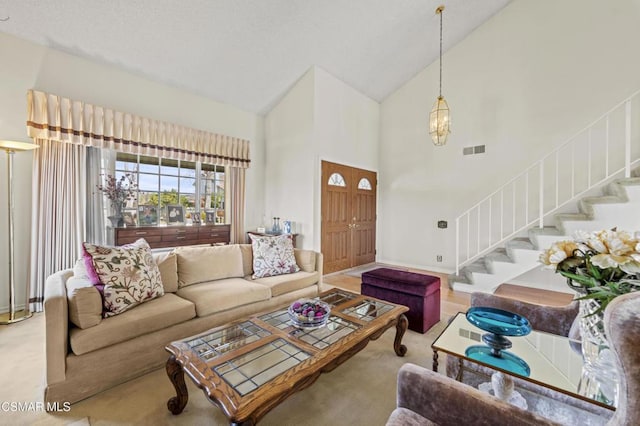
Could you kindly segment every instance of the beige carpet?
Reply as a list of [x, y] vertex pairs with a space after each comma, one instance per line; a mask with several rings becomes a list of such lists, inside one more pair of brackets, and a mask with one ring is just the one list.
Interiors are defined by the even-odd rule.
[[[343, 424], [372, 426], [385, 424], [387, 417], [395, 407], [396, 375], [399, 368], [406, 361], [431, 368], [431, 343], [445, 327], [442, 321], [424, 335], [408, 330], [402, 342], [408, 346], [408, 354], [403, 358], [397, 357], [393, 350], [394, 327], [377, 340], [372, 342], [362, 351], [330, 373], [322, 375], [312, 386], [292, 396], [266, 415], [259, 425], [302, 425], [307, 426]], [[161, 369], [106, 391], [96, 396], [72, 405], [70, 412], [51, 414], [41, 412], [0, 412], [0, 425], [224, 425], [228, 423], [220, 409], [210, 403], [188, 378], [189, 400], [184, 412], [175, 417], [166, 408], [166, 401], [175, 394], [165, 372]], [[0, 402], [42, 402], [44, 367], [44, 315], [38, 314], [30, 320], [9, 326], [0, 326], [0, 349], [2, 356], [0, 367]], [[100, 375], [100, 366], [96, 366], [96, 374]]]

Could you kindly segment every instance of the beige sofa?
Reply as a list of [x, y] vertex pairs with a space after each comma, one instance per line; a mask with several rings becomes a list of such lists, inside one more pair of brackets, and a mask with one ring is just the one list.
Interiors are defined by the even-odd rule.
[[205, 247], [181, 247], [169, 253], [153, 254], [161, 273], [165, 294], [113, 317], [101, 318], [101, 297], [87, 279], [81, 261], [72, 269], [60, 271], [48, 277], [45, 288], [46, 354], [46, 385], [44, 398], [46, 402], [76, 402], [121, 383], [163, 366], [169, 355], [164, 349], [169, 342], [187, 337], [245, 316], [266, 310], [302, 297], [316, 296], [320, 290], [322, 277], [322, 255], [313, 251], [295, 249], [296, 262], [301, 270], [295, 273], [259, 279], [251, 279], [253, 263], [251, 245], [240, 245]]

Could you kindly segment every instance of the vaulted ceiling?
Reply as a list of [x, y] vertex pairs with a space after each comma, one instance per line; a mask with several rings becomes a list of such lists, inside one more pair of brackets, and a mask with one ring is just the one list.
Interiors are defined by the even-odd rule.
[[[434, 10], [443, 0], [0, 0], [0, 31], [78, 56], [107, 64], [253, 112], [264, 113], [312, 66], [317, 65], [374, 100], [380, 101], [439, 57], [439, 19]], [[444, 14], [444, 49], [450, 48], [508, 4], [510, 0], [448, 0]]]

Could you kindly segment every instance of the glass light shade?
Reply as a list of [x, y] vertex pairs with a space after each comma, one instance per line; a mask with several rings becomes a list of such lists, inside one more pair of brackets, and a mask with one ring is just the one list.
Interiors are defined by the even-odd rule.
[[429, 116], [429, 132], [432, 138], [434, 145], [439, 146], [445, 145], [450, 131], [450, 113], [448, 105], [444, 97], [439, 96], [432, 109]]

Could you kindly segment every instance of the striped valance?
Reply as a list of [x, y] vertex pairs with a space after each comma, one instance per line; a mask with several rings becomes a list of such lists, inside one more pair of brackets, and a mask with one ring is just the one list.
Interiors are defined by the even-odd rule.
[[130, 153], [223, 165], [234, 167], [247, 168], [250, 162], [249, 153], [249, 141], [146, 118], [38, 91], [28, 90], [28, 116], [27, 127], [29, 137], [49, 139], [120, 151]]

